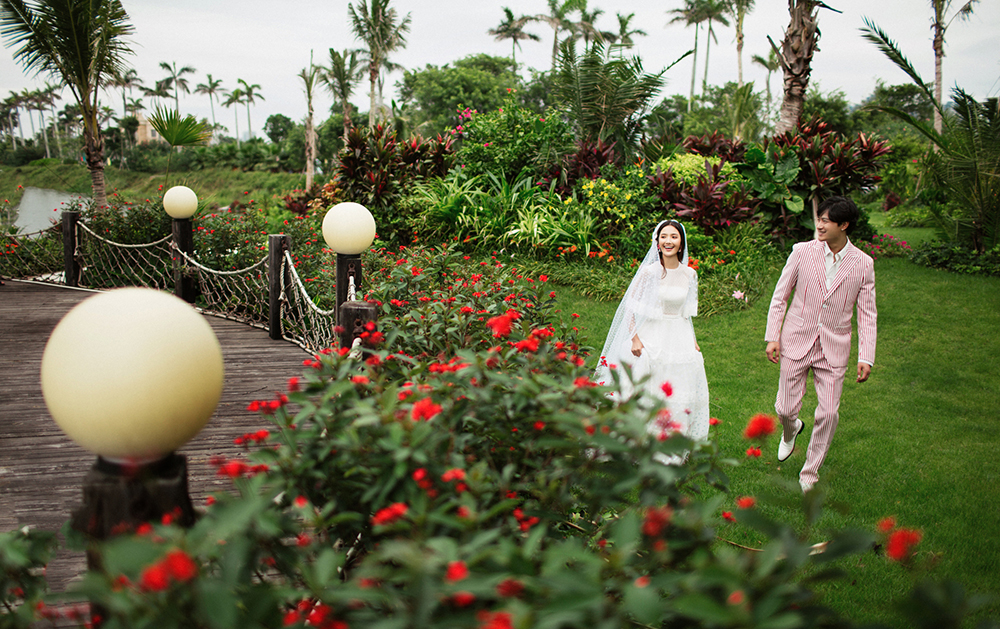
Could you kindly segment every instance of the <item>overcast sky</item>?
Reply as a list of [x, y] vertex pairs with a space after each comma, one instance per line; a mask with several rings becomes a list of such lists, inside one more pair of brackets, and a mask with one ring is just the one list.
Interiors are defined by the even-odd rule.
[[[346, 0], [122, 0], [135, 28], [131, 62], [147, 86], [166, 76], [159, 62], [195, 67], [191, 89], [211, 74], [227, 88], [237, 87], [237, 77], [259, 86], [264, 99], [250, 108], [253, 126], [259, 136], [267, 117], [278, 112], [300, 121], [307, 111], [298, 72], [309, 64], [311, 50], [317, 63], [327, 63], [329, 47], [341, 50], [361, 45], [351, 33]], [[829, 0], [830, 6], [843, 12], [820, 11], [821, 46], [813, 61], [812, 83], [825, 92], [841, 90], [855, 104], [870, 95], [879, 79], [890, 85], [908, 82], [908, 78], [859, 34], [865, 15], [888, 32], [927, 81], [933, 80], [929, 0]], [[447, 64], [470, 54], [511, 55], [511, 41], [497, 42], [486, 32], [503, 20], [502, 6], [508, 6], [518, 15], [544, 12], [545, 0], [394, 0], [392, 6], [413, 19], [407, 47], [391, 59], [408, 69]], [[983, 0], [968, 21], [954, 21], [947, 33], [944, 83], [947, 88], [957, 85], [979, 98], [1000, 95], [1000, 1]], [[596, 23], [602, 30], [618, 31], [615, 13], [636, 13], [632, 25], [645, 31], [634, 49], [648, 72], [665, 68], [693, 45], [694, 29], [671, 23], [668, 10], [682, 6], [682, 0], [590, 0], [590, 6], [605, 10]], [[788, 21], [787, 0], [759, 0], [745, 22], [744, 77], [764, 89], [765, 70], [749, 61], [752, 55], [768, 56], [767, 35], [779, 43]], [[718, 26], [718, 41], [711, 44], [708, 83], [720, 85], [737, 77], [734, 29]], [[533, 23], [525, 29], [541, 37], [541, 42], [524, 42], [517, 53], [517, 61], [527, 68], [550, 69], [553, 32], [545, 23]], [[43, 86], [45, 77], [29, 77], [13, 62], [10, 48], [0, 56], [0, 94]], [[689, 57], [669, 71], [663, 94], [688, 93], [692, 65]], [[181, 94], [181, 113], [210, 118], [208, 99], [202, 95]], [[333, 98], [321, 92], [315, 102], [317, 121], [325, 119]], [[216, 106], [216, 118], [233, 132], [235, 110]], [[121, 113], [121, 92], [106, 94], [102, 102]], [[367, 80], [352, 99], [365, 112], [367, 108]], [[704, 28], [699, 41], [698, 86], [704, 71]], [[395, 95], [394, 85], [401, 75], [393, 75], [387, 82], [387, 100]], [[241, 106], [240, 132], [246, 134], [246, 108]], [[780, 94], [780, 76], [772, 76], [772, 91]], [[72, 97], [67, 89], [59, 107]]]

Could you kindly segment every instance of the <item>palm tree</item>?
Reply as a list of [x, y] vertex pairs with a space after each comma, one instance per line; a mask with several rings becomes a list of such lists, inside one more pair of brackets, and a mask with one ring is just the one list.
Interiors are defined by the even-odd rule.
[[169, 85], [173, 87], [175, 106], [175, 111], [179, 113], [179, 91], [183, 91], [186, 93], [190, 93], [188, 80], [182, 75], [189, 74], [193, 74], [197, 71], [193, 67], [187, 66], [178, 69], [175, 62], [168, 63], [166, 62], [160, 62], [160, 67], [168, 72]]
[[602, 31], [596, 27], [596, 22], [599, 17], [604, 14], [603, 10], [596, 8], [592, 11], [587, 11], [586, 0], [581, 0], [582, 7], [579, 9], [581, 14], [580, 20], [573, 25], [575, 37], [579, 38], [583, 37], [585, 50], [589, 48], [591, 40], [597, 43], [614, 42], [616, 38], [615, 33], [608, 31]]
[[155, 83], [153, 88], [139, 87], [144, 96], [154, 99], [154, 107], [162, 107], [162, 99], [171, 99], [170, 89], [172, 82], [172, 78], [168, 77]]
[[195, 89], [195, 94], [204, 94], [208, 96], [210, 101], [210, 107], [212, 115], [213, 131], [218, 127], [214, 111], [214, 100], [224, 91], [221, 87], [222, 80], [213, 79], [212, 74], [207, 74], [207, 82], [198, 84]]
[[689, 97], [687, 107], [689, 113], [692, 109], [694, 98], [697, 64], [698, 35], [701, 22], [705, 19], [701, 0], [685, 0], [685, 4], [682, 8], [670, 10], [666, 12], [677, 15], [668, 23], [684, 22], [685, 26], [695, 26], [695, 35], [692, 58], [692, 73]]
[[725, 26], [729, 26], [729, 23], [725, 16], [727, 9], [726, 4], [724, 0], [703, 0], [702, 8], [704, 19], [707, 23], [707, 30], [705, 54], [705, 65], [702, 88], [704, 93], [707, 88], [707, 80], [709, 65], [710, 44], [714, 38], [717, 44], [717, 39], [713, 27], [713, 21], [720, 23]]
[[630, 48], [634, 46], [633, 36], [646, 36], [649, 34], [645, 31], [640, 29], [631, 29], [630, 24], [635, 15], [634, 12], [624, 17], [621, 13], [616, 14], [619, 24], [619, 32], [615, 38], [615, 42], [620, 54], [626, 48]]
[[343, 54], [331, 48], [329, 48], [330, 66], [322, 69], [320, 79], [342, 108], [344, 136], [346, 141], [351, 125], [351, 113], [350, 98], [356, 86], [363, 77], [363, 66], [355, 51], [344, 50]]
[[250, 107], [258, 98], [263, 101], [264, 97], [259, 92], [260, 84], [249, 84], [241, 78], [236, 80], [241, 86], [243, 102], [246, 104], [248, 121], [248, 135], [251, 140], [254, 137], [250, 115]]
[[968, 19], [973, 12], [973, 6], [980, 0], [967, 0], [949, 19], [948, 12], [952, 4], [952, 0], [930, 0], [933, 13], [932, 21], [933, 41], [933, 47], [935, 59], [935, 71], [934, 98], [939, 106], [934, 113], [934, 130], [941, 134], [943, 126], [941, 113], [942, 97], [942, 62], [944, 55], [944, 40], [946, 31], [957, 17], [963, 20]]
[[743, 86], [743, 69], [742, 54], [744, 43], [744, 36], [743, 27], [746, 15], [754, 8], [755, 0], [726, 0], [727, 4], [727, 12], [733, 15], [736, 33], [736, 44], [738, 64], [738, 86]]
[[306, 178], [305, 191], [312, 189], [316, 152], [316, 133], [313, 121], [314, 110], [313, 105], [313, 98], [314, 90], [322, 70], [313, 64], [311, 54], [310, 65], [299, 72], [298, 76], [302, 81], [307, 103], [307, 114], [305, 122], [305, 148]]
[[143, 103], [141, 98], [139, 99], [130, 98], [127, 103], [127, 108], [131, 115], [137, 117], [139, 112], [146, 109]]
[[[818, 12], [820, 8], [825, 8], [838, 12], [825, 4], [820, 0], [788, 0], [790, 19], [778, 56], [784, 74], [783, 89], [783, 99], [775, 132], [780, 135], [788, 131], [794, 131], [798, 127], [811, 73], [811, 61], [819, 40], [818, 21]], [[774, 43], [768, 38], [774, 48]]]
[[20, 126], [14, 122], [20, 102], [20, 96], [11, 90], [9, 97], [3, 101], [3, 107], [6, 113], [7, 119], [7, 129], [10, 135], [12, 142], [12, 148], [16, 150], [17, 146], [17, 137], [14, 133], [14, 128]]
[[356, 10], [352, 2], [348, 6], [353, 31], [356, 37], [364, 43], [370, 83], [370, 98], [369, 125], [375, 127], [377, 117], [381, 112], [381, 84], [379, 84], [378, 99], [376, 102], [376, 85], [379, 81], [381, 71], [388, 63], [389, 54], [406, 46], [405, 34], [409, 32], [411, 21], [410, 13], [399, 19], [396, 9], [388, 7], [391, 0], [366, 0], [360, 0]]
[[38, 0], [31, 7], [23, 0], [0, 0], [0, 29], [9, 46], [19, 46], [13, 56], [26, 70], [49, 73], [69, 87], [81, 109], [84, 125], [84, 147], [88, 169], [91, 173], [94, 202], [100, 207], [107, 205], [104, 172], [104, 143], [98, 122], [98, 90], [116, 74], [123, 71], [123, 57], [131, 52], [124, 39], [134, 31], [120, 0]]
[[129, 68], [115, 76], [110, 84], [111, 86], [122, 89], [123, 109], [123, 117], [128, 115], [127, 97], [131, 97], [132, 89], [142, 87], [142, 81], [134, 68]]
[[[243, 104], [245, 102], [243, 90], [239, 88], [236, 88], [229, 92], [226, 98], [222, 103], [223, 106], [227, 108], [237, 105]], [[238, 107], [237, 109], [235, 119], [235, 133], [238, 150], [240, 147], [240, 141], [238, 125]]]
[[552, 54], [552, 70], [556, 70], [559, 51], [559, 34], [563, 31], [572, 31], [572, 24], [567, 17], [572, 11], [586, 9], [586, 0], [547, 0], [549, 13], [533, 16], [533, 20], [546, 23], [553, 29], [554, 35]]
[[512, 62], [516, 70], [516, 48], [520, 46], [519, 42], [523, 40], [540, 41], [540, 37], [532, 33], [525, 32], [524, 27], [531, 18], [525, 15], [515, 18], [513, 12], [507, 7], [502, 7], [506, 18], [495, 28], [488, 29], [487, 33], [493, 36], [499, 42], [509, 38], [512, 42]]
[[780, 69], [780, 65], [778, 56], [774, 49], [770, 49], [767, 59], [759, 55], [753, 55], [751, 61], [763, 67], [767, 72], [766, 83], [767, 105], [767, 117], [770, 122], [772, 109], [772, 94], [770, 86], [770, 81], [772, 73]]

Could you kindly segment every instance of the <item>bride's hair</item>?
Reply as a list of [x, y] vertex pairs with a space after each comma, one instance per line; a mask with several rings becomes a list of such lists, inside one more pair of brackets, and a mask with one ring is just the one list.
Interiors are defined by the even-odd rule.
[[658, 248], [658, 238], [663, 229], [667, 226], [672, 226], [677, 230], [680, 235], [681, 240], [677, 255], [678, 262], [679, 261], [683, 260], [686, 247], [686, 240], [685, 231], [681, 224], [677, 221], [672, 219], [663, 222], [656, 231], [653, 237], [654, 246], [657, 246], [657, 258], [662, 267], [662, 254]]

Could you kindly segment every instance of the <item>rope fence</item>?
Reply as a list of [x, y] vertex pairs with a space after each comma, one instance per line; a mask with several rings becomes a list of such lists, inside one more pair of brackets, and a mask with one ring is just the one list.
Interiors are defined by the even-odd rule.
[[[172, 234], [153, 242], [137, 244], [115, 242], [98, 234], [75, 212], [64, 212], [62, 224], [48, 229], [26, 234], [4, 234], [0, 243], [0, 277], [36, 281], [101, 290], [135, 286], [172, 291], [206, 313], [269, 330], [271, 338], [288, 340], [311, 352], [317, 352], [335, 343], [336, 311], [321, 309], [309, 294], [295, 267], [287, 236], [277, 235], [269, 237], [268, 254], [247, 268], [226, 271], [209, 268], [197, 260], [197, 253], [179, 243], [177, 224]], [[189, 223], [182, 228], [191, 231]]]

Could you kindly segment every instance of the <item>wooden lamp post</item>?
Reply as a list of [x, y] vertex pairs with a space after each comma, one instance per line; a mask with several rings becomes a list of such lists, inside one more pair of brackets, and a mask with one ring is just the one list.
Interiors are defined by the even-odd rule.
[[336, 294], [337, 324], [341, 327], [340, 342], [342, 347], [350, 347], [363, 325], [376, 319], [374, 306], [364, 301], [349, 299], [350, 286], [360, 294], [363, 279], [361, 253], [370, 247], [376, 235], [376, 224], [370, 211], [362, 205], [345, 201], [330, 208], [324, 218], [322, 228], [324, 240], [336, 254]]
[[[73, 514], [73, 527], [94, 539], [102, 539], [170, 513], [181, 526], [193, 525], [195, 516], [188, 492], [186, 458], [173, 452], [199, 433], [216, 409], [222, 392], [224, 375], [222, 351], [212, 328], [190, 305], [169, 293], [141, 288], [125, 288], [90, 297], [73, 308], [53, 330], [42, 357], [41, 376], [43, 396], [53, 419], [71, 439], [97, 455], [97, 460], [83, 481], [83, 506]], [[88, 552], [88, 563], [96, 569], [97, 559]]]
[[[175, 186], [166, 191], [163, 197], [163, 208], [173, 218], [172, 225], [173, 240], [179, 250], [188, 255], [194, 254], [193, 233], [191, 218], [198, 210], [198, 199], [196, 193], [186, 186]], [[189, 303], [194, 303], [197, 298], [197, 287], [194, 278], [184, 272], [184, 262], [181, 255], [175, 255], [174, 260], [174, 270], [175, 294]]]

